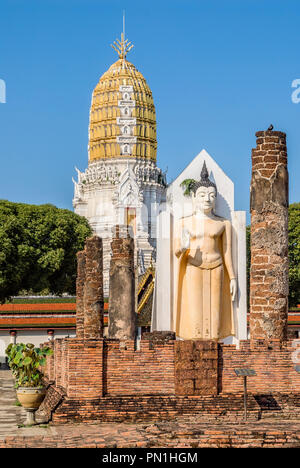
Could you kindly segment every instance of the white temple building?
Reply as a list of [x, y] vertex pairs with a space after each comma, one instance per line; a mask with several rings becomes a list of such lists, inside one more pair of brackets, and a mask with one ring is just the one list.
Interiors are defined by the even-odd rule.
[[151, 91], [145, 79], [135, 66], [126, 60], [126, 55], [132, 46], [121, 34], [121, 41], [115, 41], [113, 48], [118, 52], [119, 58], [102, 76], [93, 92], [90, 113], [88, 156], [88, 166], [83, 172], [77, 169], [78, 177], [74, 184], [74, 194], [73, 205], [76, 213], [87, 218], [95, 234], [103, 238], [104, 246], [104, 295], [108, 297], [109, 280], [110, 246], [113, 226], [117, 224], [128, 224], [132, 226], [136, 242], [136, 258], [137, 276], [142, 275], [150, 265], [155, 264], [156, 238], [156, 220], [160, 203], [165, 200], [166, 177], [156, 165], [157, 142], [156, 137], [156, 114]]

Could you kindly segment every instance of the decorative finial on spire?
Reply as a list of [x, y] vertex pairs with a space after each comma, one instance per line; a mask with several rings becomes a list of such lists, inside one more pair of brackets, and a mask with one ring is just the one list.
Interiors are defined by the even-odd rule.
[[203, 166], [201, 172], [201, 181], [206, 181], [208, 179], [209, 175], [207, 169], [206, 163], [204, 160]]
[[195, 195], [199, 187], [214, 187], [217, 193], [217, 188], [215, 183], [209, 179], [209, 174], [207, 169], [206, 162], [204, 161], [201, 172], [199, 181], [193, 181], [190, 188], [192, 192], [194, 192]]
[[121, 34], [121, 41], [118, 39], [115, 40], [111, 46], [118, 54], [120, 59], [125, 60], [126, 58], [127, 53], [135, 46], [125, 38], [125, 13], [123, 10], [123, 31]]

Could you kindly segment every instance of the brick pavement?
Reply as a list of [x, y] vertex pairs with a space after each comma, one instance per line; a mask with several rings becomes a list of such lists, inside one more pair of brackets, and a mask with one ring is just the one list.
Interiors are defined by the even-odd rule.
[[126, 448], [139, 447], [154, 448], [167, 447], [180, 448], [229, 447], [300, 447], [300, 421], [262, 421], [246, 424], [232, 424], [224, 422], [220, 423], [204, 422], [200, 416], [193, 418], [185, 419], [181, 417], [171, 422], [161, 422], [149, 424], [102, 423], [86, 424], [74, 424], [57, 426], [26, 428], [17, 429], [14, 436], [0, 436], [0, 448], [29, 447], [70, 448], [74, 447], [87, 448]]

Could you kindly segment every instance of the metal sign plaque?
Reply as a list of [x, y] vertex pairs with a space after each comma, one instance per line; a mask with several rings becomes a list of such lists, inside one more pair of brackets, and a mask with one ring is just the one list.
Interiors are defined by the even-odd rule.
[[239, 376], [255, 376], [256, 374], [255, 370], [246, 368], [236, 368], [238, 369], [234, 369], [236, 375]]

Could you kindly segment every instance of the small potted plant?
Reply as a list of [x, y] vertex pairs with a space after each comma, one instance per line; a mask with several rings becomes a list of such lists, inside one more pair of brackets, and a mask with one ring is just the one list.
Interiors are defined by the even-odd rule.
[[15, 379], [15, 386], [17, 390], [17, 396], [20, 403], [25, 409], [27, 413], [26, 425], [31, 425], [35, 424], [35, 413], [44, 399], [46, 392], [43, 383], [43, 375], [41, 368], [46, 362], [46, 357], [54, 352], [49, 347], [37, 348], [31, 343], [27, 344], [19, 343], [21, 344], [11, 344], [7, 347], [6, 352], [8, 359], [8, 364], [12, 372]]

